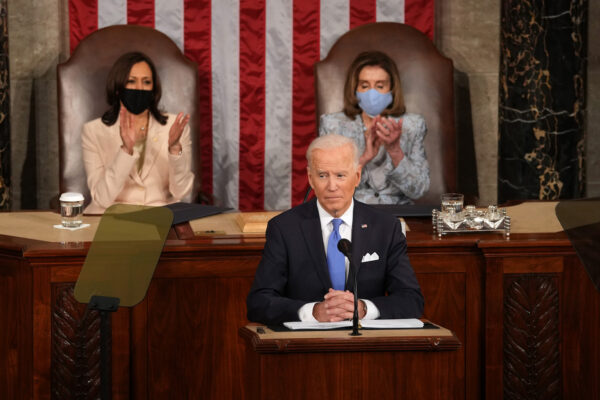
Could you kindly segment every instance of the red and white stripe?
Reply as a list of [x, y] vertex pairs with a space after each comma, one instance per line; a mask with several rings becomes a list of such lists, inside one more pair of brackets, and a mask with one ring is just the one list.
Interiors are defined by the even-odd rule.
[[286, 209], [301, 202], [307, 189], [305, 151], [311, 139], [316, 136], [313, 71], [313, 64], [325, 56], [337, 38], [351, 28], [375, 21], [392, 21], [410, 24], [432, 37], [434, 24], [434, 0], [100, 0], [69, 0], [71, 50], [75, 48], [81, 39], [97, 29], [116, 24], [137, 24], [156, 28], [171, 37], [187, 56], [198, 63], [200, 81], [199, 88], [200, 123], [199, 132], [202, 148], [202, 190], [213, 194], [218, 203], [243, 210], [270, 209]]

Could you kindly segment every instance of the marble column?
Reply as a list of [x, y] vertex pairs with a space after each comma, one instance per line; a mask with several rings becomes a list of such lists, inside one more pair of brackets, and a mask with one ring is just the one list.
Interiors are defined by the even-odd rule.
[[9, 74], [7, 12], [7, 0], [0, 0], [0, 210], [10, 210], [10, 177], [11, 173], [10, 166], [10, 107]]
[[499, 121], [498, 203], [518, 199], [540, 199], [547, 200], [582, 197], [585, 193], [584, 123], [587, 49], [587, 22], [588, 0], [503, 0], [501, 7]]

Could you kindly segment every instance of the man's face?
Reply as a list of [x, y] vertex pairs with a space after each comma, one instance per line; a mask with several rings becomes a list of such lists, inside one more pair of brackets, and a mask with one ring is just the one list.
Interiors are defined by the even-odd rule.
[[331, 215], [335, 217], [339, 217], [347, 210], [351, 203], [355, 188], [359, 185], [361, 173], [360, 169], [354, 165], [353, 155], [351, 145], [347, 144], [337, 148], [327, 149], [313, 149], [311, 163], [307, 169], [309, 182], [321, 206]]

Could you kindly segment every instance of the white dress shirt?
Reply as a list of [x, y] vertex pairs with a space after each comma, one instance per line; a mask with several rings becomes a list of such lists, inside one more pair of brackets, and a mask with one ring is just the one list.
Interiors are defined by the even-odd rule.
[[[329, 237], [333, 231], [333, 226], [332, 221], [335, 217], [331, 216], [320, 204], [317, 200], [317, 205], [320, 221], [325, 253], [327, 253], [327, 247]], [[338, 218], [342, 220], [342, 223], [339, 228], [340, 237], [351, 241], [354, 202], [353, 199], [349, 207], [343, 215]], [[299, 309], [298, 314], [301, 321], [307, 321], [314, 322], [318, 321], [313, 317], [313, 310], [316, 302], [306, 304]], [[374, 303], [369, 300], [361, 299], [367, 305], [367, 312], [363, 319], [375, 319], [379, 317], [380, 313]], [[346, 281], [349, 273], [349, 261], [345, 256], [346, 276]]]

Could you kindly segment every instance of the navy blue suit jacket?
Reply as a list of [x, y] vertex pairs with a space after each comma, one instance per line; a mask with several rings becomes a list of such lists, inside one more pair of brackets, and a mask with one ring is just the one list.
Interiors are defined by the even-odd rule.
[[[262, 259], [257, 269], [254, 281], [247, 299], [247, 315], [249, 320], [271, 325], [299, 320], [298, 311], [305, 303], [322, 301], [324, 296], [332, 286], [328, 270], [316, 200], [315, 199], [287, 211], [272, 219], [268, 225]], [[359, 266], [358, 279], [358, 298], [371, 300], [378, 307], [381, 319], [404, 318], [416, 318], [422, 316], [424, 301], [416, 277], [408, 259], [406, 241], [401, 231], [401, 224], [397, 219], [386, 213], [354, 200], [352, 236], [352, 264]], [[362, 263], [363, 255], [374, 252], [378, 254], [380, 260]], [[352, 291], [354, 279], [350, 272], [345, 288]]]

